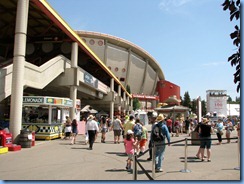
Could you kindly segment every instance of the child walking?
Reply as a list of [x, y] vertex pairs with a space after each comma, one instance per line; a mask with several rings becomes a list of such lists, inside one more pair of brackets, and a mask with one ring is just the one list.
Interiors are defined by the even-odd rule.
[[135, 144], [136, 146], [136, 142], [133, 137], [133, 132], [132, 130], [128, 130], [126, 136], [126, 137], [124, 141], [126, 153], [128, 157], [127, 162], [127, 163], [126, 167], [127, 171], [132, 171], [131, 167], [133, 159]]

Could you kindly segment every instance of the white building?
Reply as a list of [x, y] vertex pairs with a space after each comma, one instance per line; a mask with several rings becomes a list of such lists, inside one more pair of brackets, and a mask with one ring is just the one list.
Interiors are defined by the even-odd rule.
[[221, 117], [236, 116], [240, 116], [240, 104], [227, 104], [227, 100], [228, 96], [227, 94], [227, 90], [208, 90], [206, 91], [207, 99], [207, 109], [208, 115], [213, 116]]
[[227, 116], [240, 116], [240, 104], [227, 104]]

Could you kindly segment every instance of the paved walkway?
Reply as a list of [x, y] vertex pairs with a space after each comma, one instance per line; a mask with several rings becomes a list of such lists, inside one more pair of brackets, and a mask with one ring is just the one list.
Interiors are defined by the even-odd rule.
[[[0, 179], [3, 180], [133, 180], [133, 174], [126, 171], [125, 167], [127, 157], [124, 153], [124, 148], [123, 144], [113, 144], [113, 132], [108, 132], [106, 143], [100, 143], [100, 133], [98, 137], [93, 150], [88, 150], [88, 145], [84, 144], [85, 136], [79, 134], [77, 144], [71, 146], [69, 140], [64, 140], [58, 139], [50, 141], [36, 141], [36, 146], [29, 148], [24, 148], [20, 151], [14, 152], [10, 152], [0, 155]], [[212, 162], [202, 162], [194, 157], [199, 147], [190, 144], [187, 149], [188, 155], [187, 170], [192, 171], [185, 174], [185, 166], [184, 157], [185, 151], [184, 147], [185, 141], [179, 142], [166, 147], [165, 159], [163, 163], [163, 168], [164, 172], [155, 174], [155, 180], [169, 180], [173, 181], [192, 180], [234, 180], [239, 181], [241, 177], [240, 172], [242, 171], [235, 169], [239, 167], [238, 156], [238, 145], [235, 140], [231, 140], [230, 144], [225, 143], [226, 139], [222, 145], [216, 145], [217, 141], [213, 141], [212, 150]], [[149, 157], [147, 153], [139, 158], [140, 163], [151, 176], [152, 162], [145, 160]], [[140, 167], [138, 165], [138, 171], [137, 180], [149, 180]], [[189, 137], [184, 134], [179, 137], [172, 137], [170, 141], [184, 140]], [[232, 137], [236, 136], [236, 132], [232, 132]], [[211, 137], [216, 139], [216, 134]]]

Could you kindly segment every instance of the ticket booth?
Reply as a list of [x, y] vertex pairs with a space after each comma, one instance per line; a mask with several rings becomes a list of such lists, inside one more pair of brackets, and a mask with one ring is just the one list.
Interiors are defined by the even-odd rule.
[[40, 139], [49, 140], [61, 137], [63, 132], [63, 124], [67, 118], [64, 117], [69, 116], [69, 108], [72, 107], [73, 103], [72, 99], [66, 98], [55, 97], [39, 96], [23, 96], [23, 111], [22, 109], [23, 116], [22, 125], [22, 129], [27, 129], [30, 131], [34, 131], [35, 133], [35, 139]]

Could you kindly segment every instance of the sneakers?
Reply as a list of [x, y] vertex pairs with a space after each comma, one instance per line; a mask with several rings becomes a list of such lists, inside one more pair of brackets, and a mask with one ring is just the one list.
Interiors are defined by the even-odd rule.
[[155, 172], [163, 172], [162, 168], [158, 169], [155, 169]]

